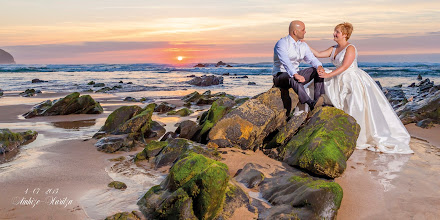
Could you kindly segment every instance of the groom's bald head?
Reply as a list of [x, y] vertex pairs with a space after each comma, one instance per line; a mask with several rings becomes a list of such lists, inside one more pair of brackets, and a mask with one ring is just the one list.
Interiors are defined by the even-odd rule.
[[289, 35], [291, 35], [295, 40], [302, 39], [304, 38], [305, 30], [305, 25], [302, 21], [296, 20], [295, 20], [291, 22], [289, 26]]
[[289, 26], [289, 34], [293, 34], [294, 30], [296, 30], [300, 29], [300, 28], [305, 26], [303, 22], [298, 20], [295, 20], [291, 22]]

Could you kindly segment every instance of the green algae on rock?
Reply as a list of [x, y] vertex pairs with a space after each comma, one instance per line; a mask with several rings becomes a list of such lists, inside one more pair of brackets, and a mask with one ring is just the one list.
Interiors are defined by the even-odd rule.
[[153, 140], [145, 146], [144, 150], [143, 150], [136, 155], [135, 160], [135, 161], [139, 161], [148, 159], [156, 156], [162, 149], [168, 145], [168, 141], [155, 141]]
[[110, 216], [106, 218], [104, 219], [106, 220], [139, 220], [144, 219], [142, 215], [142, 214], [137, 211], [133, 211], [131, 212], [123, 212], [112, 215], [114, 216]]
[[118, 181], [113, 181], [107, 185], [109, 186], [107, 187], [111, 187], [117, 189], [126, 189], [127, 187], [125, 183]]
[[174, 110], [167, 112], [167, 115], [178, 115], [182, 117], [188, 116], [193, 113], [193, 111], [187, 108], [184, 108], [180, 109], [176, 111]]
[[345, 113], [341, 110], [331, 107], [324, 107], [313, 110], [313, 115], [304, 127], [284, 146], [280, 146], [280, 156], [283, 161], [293, 166], [297, 166], [319, 175], [327, 176], [331, 178], [335, 178], [341, 175], [346, 168], [346, 162], [353, 152], [356, 146], [356, 141], [360, 130], [360, 126], [356, 122], [354, 118]]
[[170, 174], [160, 185], [153, 187], [139, 200], [138, 204], [141, 210], [147, 218], [174, 219], [179, 219], [182, 217], [190, 219], [213, 219], [219, 214], [222, 209], [229, 180], [228, 167], [224, 164], [206, 157], [200, 154], [190, 152], [183, 158], [176, 162], [170, 170]]
[[31, 130], [24, 132], [16, 132], [18, 133], [13, 132], [8, 129], [0, 129], [0, 153], [2, 154], [8, 152], [13, 151], [23, 144], [25, 144], [29, 143], [33, 141], [37, 138], [38, 133], [35, 131], [31, 131]]
[[230, 111], [235, 104], [235, 102], [229, 98], [227, 97], [222, 97], [215, 101], [211, 106], [207, 113], [203, 115], [200, 119], [200, 130], [196, 135], [196, 136], [193, 140], [204, 143], [206, 143], [206, 140], [208, 133], [215, 124], [225, 115]]
[[93, 99], [90, 95], [86, 95], [80, 96], [80, 93], [76, 92], [70, 94], [65, 97], [58, 100], [53, 101], [53, 102], [49, 100], [41, 103], [33, 107], [31, 111], [22, 115], [26, 118], [31, 118], [37, 116], [51, 116], [58, 115], [81, 114], [99, 114], [103, 112], [103, 109], [100, 104]]

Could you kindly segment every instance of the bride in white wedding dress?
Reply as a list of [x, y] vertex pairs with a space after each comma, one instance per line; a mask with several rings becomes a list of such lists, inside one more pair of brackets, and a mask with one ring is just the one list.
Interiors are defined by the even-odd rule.
[[336, 26], [333, 35], [337, 45], [331, 47], [326, 50], [319, 52], [311, 48], [315, 56], [322, 58], [331, 57], [332, 63], [337, 67], [334, 71], [321, 74], [320, 77], [325, 79], [324, 83], [325, 87], [325, 93], [329, 98], [333, 106], [342, 110], [356, 119], [361, 128], [357, 144], [357, 149], [366, 149], [378, 152], [409, 154], [413, 153], [409, 146], [410, 136], [406, 129], [396, 114], [381, 90], [373, 79], [364, 71], [358, 68], [357, 59], [357, 51], [355, 47], [347, 41], [351, 35], [353, 28], [350, 23], [343, 23]]

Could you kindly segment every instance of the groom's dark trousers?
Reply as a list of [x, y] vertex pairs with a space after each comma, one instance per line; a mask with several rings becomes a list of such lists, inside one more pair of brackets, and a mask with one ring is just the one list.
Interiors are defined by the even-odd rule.
[[289, 76], [287, 72], [278, 72], [273, 78], [274, 86], [285, 89], [292, 88], [298, 95], [300, 103], [304, 104], [311, 99], [307, 94], [305, 90], [304, 85], [308, 83], [314, 78], [314, 95], [313, 100], [317, 100], [321, 95], [325, 93], [324, 86], [324, 79], [319, 77], [316, 69], [312, 67], [305, 69], [296, 72], [305, 78], [305, 82], [300, 83], [295, 79]]

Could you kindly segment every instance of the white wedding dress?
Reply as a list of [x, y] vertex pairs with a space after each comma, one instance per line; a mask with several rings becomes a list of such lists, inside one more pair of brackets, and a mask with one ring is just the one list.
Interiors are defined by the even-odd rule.
[[[361, 128], [357, 144], [357, 149], [366, 149], [378, 152], [408, 154], [415, 153], [409, 148], [410, 136], [406, 129], [396, 114], [381, 90], [373, 79], [364, 71], [358, 68], [357, 59], [357, 51], [355, 48], [356, 56], [350, 67], [342, 73], [334, 77], [325, 79], [325, 92], [334, 107], [342, 110], [356, 119]], [[334, 54], [336, 46], [331, 53], [331, 61], [337, 67], [342, 65], [347, 47], [337, 54], [335, 58]]]

